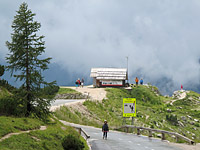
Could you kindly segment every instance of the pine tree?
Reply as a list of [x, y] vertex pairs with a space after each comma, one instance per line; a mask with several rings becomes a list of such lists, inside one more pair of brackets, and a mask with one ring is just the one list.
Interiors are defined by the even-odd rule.
[[[0, 77], [3, 76], [5, 69], [6, 68], [2, 65], [0, 65]], [[1, 80], [1, 79], [0, 78], [0, 80]]]
[[51, 58], [41, 59], [37, 58], [45, 52], [45, 43], [43, 40], [44, 36], [38, 36], [36, 33], [40, 30], [41, 24], [34, 20], [34, 16], [37, 14], [32, 13], [32, 11], [28, 9], [28, 4], [24, 2], [20, 5], [19, 9], [14, 17], [14, 20], [12, 24], [13, 32], [11, 35], [11, 42], [5, 42], [8, 48], [10, 53], [6, 59], [9, 64], [6, 69], [11, 72], [11, 76], [14, 76], [18, 80], [22, 81], [23, 83], [21, 87], [24, 91], [24, 96], [23, 98], [26, 110], [26, 116], [28, 116], [32, 113], [40, 117], [43, 114], [49, 114], [48, 108], [50, 104], [50, 100], [45, 100], [41, 98], [39, 94], [41, 90], [40, 85], [43, 84], [48, 84], [44, 80], [43, 76], [42, 76], [41, 72], [47, 69]]

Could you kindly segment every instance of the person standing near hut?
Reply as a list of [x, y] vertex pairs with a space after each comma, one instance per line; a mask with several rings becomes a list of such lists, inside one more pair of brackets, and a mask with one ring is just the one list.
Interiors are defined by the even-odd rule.
[[143, 85], [143, 79], [140, 79], [140, 84]]
[[136, 86], [138, 86], [138, 81], [139, 81], [137, 77], [135, 78]]
[[80, 78], [78, 78], [77, 82], [78, 80], [78, 86], [82, 85], [81, 84]]
[[103, 140], [105, 138], [107, 141], [107, 132], [109, 132], [109, 128], [106, 120], [105, 119], [104, 124], [102, 127], [103, 136]]
[[82, 89], [84, 85], [84, 79], [82, 77], [81, 84]]

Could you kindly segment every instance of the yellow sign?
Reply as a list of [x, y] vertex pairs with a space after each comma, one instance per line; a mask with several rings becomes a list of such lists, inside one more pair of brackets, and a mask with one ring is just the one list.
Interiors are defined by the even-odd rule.
[[123, 98], [123, 117], [136, 117], [136, 99], [134, 98]]

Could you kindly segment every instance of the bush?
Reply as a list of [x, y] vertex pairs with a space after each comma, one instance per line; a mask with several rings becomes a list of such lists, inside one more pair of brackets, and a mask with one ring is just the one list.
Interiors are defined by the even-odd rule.
[[24, 116], [25, 112], [24, 111], [24, 105], [21, 103], [23, 103], [22, 99], [17, 96], [6, 96], [8, 97], [4, 97], [0, 99], [0, 114], [3, 115], [9, 115], [20, 116]]
[[177, 115], [174, 114], [170, 115], [172, 114], [168, 115], [167, 113], [166, 118], [166, 120], [170, 121], [172, 124], [177, 125], [178, 124]]
[[64, 149], [65, 150], [83, 150], [85, 146], [84, 145], [84, 144], [79, 138], [74, 136], [70, 134], [68, 136], [64, 137], [63, 142], [62, 140], [62, 145]]
[[44, 88], [43, 90], [45, 95], [52, 95], [56, 94], [59, 90], [59, 86], [55, 85], [49, 85], [45, 87]]

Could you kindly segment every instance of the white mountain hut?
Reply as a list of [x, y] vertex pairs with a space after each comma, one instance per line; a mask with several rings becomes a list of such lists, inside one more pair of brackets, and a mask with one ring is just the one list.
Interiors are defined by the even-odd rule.
[[93, 79], [93, 86], [96, 87], [124, 87], [126, 83], [127, 78], [128, 80], [127, 69], [125, 68], [92, 68], [91, 71], [90, 77], [94, 78]]

